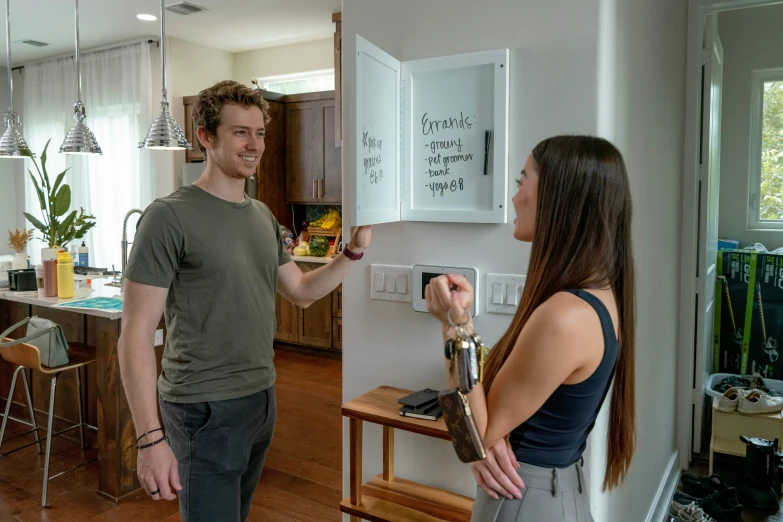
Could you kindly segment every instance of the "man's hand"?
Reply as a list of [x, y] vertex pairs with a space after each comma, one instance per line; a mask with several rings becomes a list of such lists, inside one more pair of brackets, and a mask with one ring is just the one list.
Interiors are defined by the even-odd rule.
[[522, 496], [520, 489], [524, 488], [524, 483], [516, 471], [520, 467], [509, 445], [504, 438], [486, 450], [487, 456], [484, 460], [471, 463], [471, 468], [478, 485], [492, 498], [497, 499], [502, 495], [509, 499], [516, 498], [521, 500]]
[[349, 250], [357, 254], [362, 252], [369, 246], [371, 239], [371, 226], [367, 225], [368, 226], [352, 227], [351, 230], [351, 240], [348, 246]]
[[138, 450], [137, 465], [137, 472], [141, 485], [153, 500], [173, 500], [177, 498], [174, 492], [182, 489], [178, 472], [177, 461], [169, 445], [165, 441], [153, 446]]

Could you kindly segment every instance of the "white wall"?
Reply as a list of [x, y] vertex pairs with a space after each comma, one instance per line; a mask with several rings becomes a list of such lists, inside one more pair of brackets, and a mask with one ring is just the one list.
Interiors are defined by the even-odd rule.
[[[676, 430], [678, 313], [682, 209], [681, 189], [684, 130], [687, 3], [680, 0], [604, 0], [604, 8], [614, 26], [614, 37], [603, 33], [614, 50], [614, 70], [608, 67], [613, 82], [603, 82], [599, 90], [612, 94], [603, 99], [598, 109], [606, 120], [602, 133], [611, 138], [624, 155], [630, 180], [634, 204], [633, 231], [637, 282], [636, 349], [637, 448], [629, 475], [623, 486], [614, 492], [594, 499], [596, 520], [619, 521], [644, 521], [669, 465], [676, 465]], [[603, 469], [590, 468], [593, 487], [603, 476]], [[604, 449], [605, 441], [601, 439], [600, 450]]]
[[724, 50], [723, 92], [721, 142], [721, 163], [719, 233], [721, 237], [741, 240], [743, 245], [761, 242], [771, 249], [783, 246], [783, 231], [749, 230], [747, 224], [750, 142], [751, 74], [754, 69], [783, 67], [783, 30], [783, 4], [749, 9], [722, 12], [719, 16], [719, 32]]
[[[634, 233], [638, 273], [637, 370], [637, 400], [639, 445], [629, 478], [621, 489], [606, 495], [599, 494], [605, 447], [605, 416], [591, 437], [590, 480], [595, 520], [644, 520], [675, 449], [675, 398], [678, 265], [683, 125], [686, 4], [676, 0], [635, 2], [634, 8], [616, 0], [568, 2], [493, 0], [489, 9], [467, 0], [398, 1], [392, 5], [380, 0], [345, 0], [343, 5], [344, 99], [350, 100], [354, 71], [354, 33], [358, 33], [399, 59], [406, 60], [505, 47], [511, 50], [511, 98], [509, 174], [510, 195], [514, 193], [513, 180], [532, 147], [541, 139], [557, 133], [603, 134], [616, 142], [626, 156], [636, 204]], [[369, 264], [459, 263], [485, 272], [526, 273], [530, 247], [512, 240], [512, 226], [402, 223], [373, 226], [373, 244], [362, 262], [347, 277], [344, 284], [343, 393], [346, 401], [382, 384], [412, 389], [445, 387], [438, 326], [430, 316], [413, 312], [408, 305], [369, 300]], [[396, 437], [395, 472], [400, 476], [474, 497], [475, 484], [468, 468], [457, 461], [450, 443], [400, 433]], [[381, 471], [381, 429], [365, 423], [364, 450], [364, 481]], [[475, 327], [493, 344], [509, 324], [510, 316], [487, 314], [483, 302]], [[348, 427], [344, 424], [344, 485], [348, 492]], [[345, 136], [352, 117], [347, 103], [343, 121]], [[351, 143], [343, 141], [343, 164], [347, 166]]]
[[299, 73], [334, 68], [334, 43], [333, 38], [321, 40], [235, 53], [233, 56], [234, 80], [250, 85], [253, 78], [260, 77]]

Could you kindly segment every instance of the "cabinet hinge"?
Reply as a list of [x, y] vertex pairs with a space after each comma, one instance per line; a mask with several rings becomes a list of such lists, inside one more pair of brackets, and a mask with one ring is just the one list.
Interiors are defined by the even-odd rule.
[[701, 401], [702, 401], [704, 397], [704, 393], [702, 390], [693, 388], [692, 393], [692, 404], [698, 404], [700, 400]]
[[703, 66], [705, 66], [711, 63], [712, 54], [711, 49], [702, 49], [701, 58], [701, 62]]
[[702, 277], [697, 277], [696, 280], [696, 292], [702, 296], [705, 292], [705, 279]]
[[698, 170], [698, 179], [700, 182], [704, 182], [706, 178], [706, 166], [702, 164], [700, 164]]

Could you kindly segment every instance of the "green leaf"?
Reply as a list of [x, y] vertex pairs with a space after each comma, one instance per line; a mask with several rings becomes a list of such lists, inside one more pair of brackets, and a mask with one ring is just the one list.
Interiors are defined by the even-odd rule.
[[63, 180], [66, 173], [69, 169], [67, 168], [61, 173], [57, 177], [54, 185], [51, 192], [53, 193], [57, 193], [58, 188], [59, 188], [62, 181]]
[[47, 156], [47, 151], [51, 138], [47, 142], [41, 155], [41, 167], [43, 171], [43, 177], [44, 177], [47, 189], [51, 191], [51, 186], [49, 185], [49, 181], [48, 176], [45, 165]]
[[40, 208], [43, 212], [46, 208], [45, 197], [43, 192], [40, 187], [38, 182], [33, 175], [31, 171], [27, 169], [34, 184], [37, 194], [39, 200]]
[[34, 226], [45, 235], [49, 229], [35, 217], [30, 214], [24, 211], [23, 214], [32, 225]]
[[75, 219], [77, 215], [77, 211], [73, 210], [57, 228], [57, 234], [62, 240], [68, 237], [70, 231], [69, 230], [72, 226]]
[[67, 213], [71, 203], [71, 191], [69, 185], [63, 185], [57, 193], [55, 197], [54, 206], [54, 215], [59, 217]]

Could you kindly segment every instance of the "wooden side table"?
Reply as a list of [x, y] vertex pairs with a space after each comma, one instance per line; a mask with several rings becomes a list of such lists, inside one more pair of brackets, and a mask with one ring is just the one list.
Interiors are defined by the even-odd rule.
[[[435, 522], [439, 521], [470, 522], [473, 499], [446, 491], [403, 479], [394, 477], [394, 428], [422, 435], [451, 441], [443, 417], [434, 422], [399, 415], [400, 404], [396, 400], [413, 392], [391, 387], [379, 387], [341, 406], [343, 415], [350, 418], [350, 496], [341, 502], [340, 509], [351, 516], [351, 522], [366, 520], [378, 522], [418, 521]], [[364, 421], [383, 425], [383, 472], [362, 486], [362, 427]]]
[[764, 438], [770, 440], [783, 439], [783, 412], [768, 414], [748, 415], [737, 412], [722, 412], [717, 409], [719, 398], [713, 398], [712, 434], [710, 443], [709, 466], [709, 474], [713, 474], [713, 453], [719, 453], [745, 457], [746, 453], [746, 445], [740, 440], [740, 436]]

